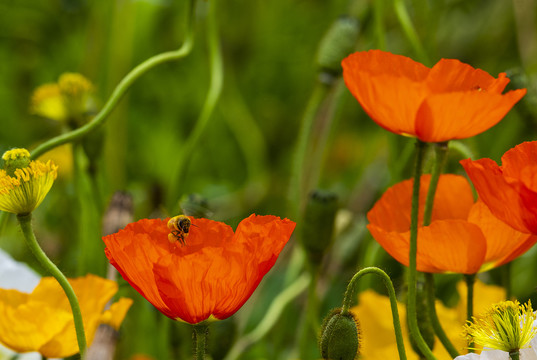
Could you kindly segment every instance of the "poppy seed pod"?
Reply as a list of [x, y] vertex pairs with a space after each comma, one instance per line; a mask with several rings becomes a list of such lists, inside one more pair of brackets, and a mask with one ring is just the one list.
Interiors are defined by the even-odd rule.
[[359, 323], [352, 313], [348, 312], [341, 315], [341, 308], [335, 308], [324, 320], [321, 329], [319, 341], [319, 346], [322, 358], [328, 360], [355, 360], [359, 354], [360, 344], [360, 336], [361, 336]]
[[337, 196], [334, 193], [326, 191], [316, 190], [310, 193], [306, 206], [300, 240], [302, 245], [305, 249], [309, 259], [312, 264], [319, 264], [324, 253], [331, 243], [332, 236], [333, 236], [335, 217], [338, 206]]
[[349, 16], [341, 16], [331, 26], [325, 34], [322, 39], [317, 50], [316, 61], [321, 71], [336, 75], [340, 75], [342, 71], [341, 61], [353, 51], [359, 34], [359, 23], [357, 19]]

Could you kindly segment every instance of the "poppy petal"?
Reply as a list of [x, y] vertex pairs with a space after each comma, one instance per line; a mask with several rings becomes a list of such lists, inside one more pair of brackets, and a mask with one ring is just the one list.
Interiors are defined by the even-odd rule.
[[485, 264], [489, 264], [490, 267], [496, 267], [504, 264], [516, 258], [528, 250], [537, 240], [537, 236], [532, 235], [519, 232], [506, 224], [494, 216], [482, 201], [478, 201], [472, 208], [469, 215], [468, 221], [479, 226], [485, 237], [487, 242], [487, 252], [485, 258]]
[[118, 271], [126, 281], [151, 303], [167, 316], [173, 317], [173, 315], [160, 297], [152, 270], [154, 263], [158, 263], [162, 257], [169, 252], [168, 231], [165, 220], [155, 219], [144, 219], [128, 225], [117, 233], [102, 237], [106, 245], [105, 253], [110, 262]]
[[[430, 226], [418, 228], [418, 237], [417, 266], [418, 271], [435, 273], [444, 272], [452, 272], [468, 274], [477, 273], [482, 265], [486, 252], [486, 241], [479, 227], [462, 220], [446, 220], [433, 222]], [[369, 224], [368, 228], [375, 240], [394, 258], [405, 266], [409, 265], [409, 242], [410, 232], [401, 233], [393, 232], [388, 232], [377, 226]]]
[[371, 50], [366, 52], [358, 52], [350, 55], [342, 61], [343, 75], [346, 84], [349, 90], [362, 106], [365, 112], [378, 124], [389, 131], [399, 134], [415, 136], [415, 115], [426, 94], [426, 88], [423, 83], [429, 71], [427, 67], [406, 57], [377, 50]]
[[[409, 230], [410, 226], [410, 219], [412, 188], [413, 180], [406, 180], [395, 185], [388, 189], [367, 214], [369, 222], [381, 227], [387, 231], [391, 231], [404, 232]], [[468, 214], [474, 202], [471, 188], [466, 178], [458, 175], [445, 174], [440, 176], [436, 192], [432, 217], [432, 221], [448, 219], [467, 219]], [[419, 207], [419, 223], [423, 222], [423, 213], [431, 175], [423, 175], [421, 178]]]
[[[460, 161], [466, 172], [473, 183], [481, 199], [488, 207], [494, 215], [512, 227], [524, 233], [532, 233], [537, 234], [537, 219], [535, 215], [537, 212], [532, 212], [537, 203], [537, 195], [525, 187], [523, 183], [515, 178], [504, 176], [502, 169], [493, 160], [485, 158], [474, 161], [467, 159]], [[523, 197], [521, 200], [521, 192]]]
[[459, 139], [471, 137], [481, 133], [497, 124], [526, 93], [526, 89], [518, 89], [502, 95], [485, 91], [454, 92], [430, 95], [426, 97], [417, 111], [416, 120], [416, 134], [419, 139], [426, 142], [443, 142], [452, 139]]
[[441, 59], [438, 63], [433, 66], [426, 79], [426, 84], [433, 94], [439, 93], [469, 91], [473, 90], [484, 89], [497, 93], [501, 93], [505, 87], [509, 82], [504, 73], [500, 74], [497, 79], [481, 69], [477, 69], [456, 59]]

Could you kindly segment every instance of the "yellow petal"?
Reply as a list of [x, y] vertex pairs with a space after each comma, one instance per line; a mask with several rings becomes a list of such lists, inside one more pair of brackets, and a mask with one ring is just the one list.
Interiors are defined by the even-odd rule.
[[126, 315], [126, 314], [133, 302], [133, 300], [128, 298], [120, 298], [118, 302], [112, 304], [109, 309], [104, 312], [101, 317], [100, 321], [102, 324], [106, 324], [111, 326], [116, 330], [118, 330]]

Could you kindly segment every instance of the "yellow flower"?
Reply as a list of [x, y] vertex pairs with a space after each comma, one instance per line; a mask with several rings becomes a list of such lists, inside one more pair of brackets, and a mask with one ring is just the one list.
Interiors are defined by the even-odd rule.
[[34, 92], [31, 99], [30, 110], [31, 113], [45, 117], [57, 121], [65, 121], [68, 116], [60, 90], [59, 86], [55, 83], [48, 83], [38, 87]]
[[[351, 309], [360, 320], [362, 336], [361, 360], [375, 360], [398, 359], [398, 354], [390, 305], [389, 298], [378, 294], [370, 289], [359, 294], [359, 304]], [[456, 349], [462, 352], [466, 352], [467, 342], [462, 335], [463, 326], [466, 319], [465, 311], [466, 307], [465, 283], [461, 282], [457, 286], [459, 290], [460, 300], [456, 308], [449, 308], [438, 302], [436, 306], [439, 319], [448, 337], [453, 343]], [[474, 309], [479, 310], [505, 298], [505, 291], [502, 287], [486, 285], [476, 280], [474, 288]], [[419, 360], [418, 355], [412, 351], [406, 323], [406, 308], [404, 304], [398, 303], [398, 310], [400, 315], [404, 341], [408, 360]], [[433, 351], [438, 360], [453, 360], [437, 339]]]
[[[44, 277], [31, 294], [23, 293], [16, 290], [10, 290], [0, 289], [0, 313], [2, 317], [0, 324], [0, 343], [18, 352], [38, 351], [45, 357], [61, 358], [70, 356], [78, 353], [78, 347], [72, 313], [67, 297], [56, 280], [51, 277]], [[91, 343], [99, 324], [106, 323], [118, 328], [133, 301], [129, 299], [122, 299], [111, 306], [109, 310], [103, 311], [106, 304], [117, 291], [118, 287], [116, 282], [91, 275], [69, 280], [79, 301], [83, 319], [88, 345]]]
[[80, 74], [76, 73], [64, 73], [59, 78], [57, 83], [47, 83], [37, 88], [33, 93], [30, 106], [31, 113], [62, 122], [68, 121], [73, 125], [78, 125], [88, 119], [84, 119], [86, 115], [94, 110], [94, 98], [93, 100], [94, 87], [90, 81]]
[[537, 333], [537, 329], [532, 326], [536, 318], [536, 314], [532, 312], [531, 301], [523, 305], [516, 301], [503, 301], [494, 305], [485, 313], [481, 315], [473, 317], [473, 322], [469, 322], [464, 326], [469, 340], [474, 341], [475, 343], [491, 349], [509, 352], [517, 351], [521, 349], [529, 347], [529, 343]]
[[17, 214], [26, 214], [30, 213], [42, 202], [52, 185], [57, 176], [57, 166], [49, 160], [45, 163], [38, 161], [30, 161], [30, 153], [25, 149], [14, 149], [5, 152], [2, 158], [4, 161], [4, 169], [0, 169], [0, 210]]

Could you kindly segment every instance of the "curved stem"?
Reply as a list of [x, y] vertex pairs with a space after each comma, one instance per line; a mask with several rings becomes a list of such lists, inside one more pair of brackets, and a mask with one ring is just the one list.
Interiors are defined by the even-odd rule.
[[413, 186], [411, 215], [410, 238], [409, 263], [408, 280], [408, 293], [407, 314], [410, 334], [414, 339], [418, 347], [427, 360], [437, 360], [425, 342], [419, 330], [417, 322], [416, 297], [417, 265], [417, 259], [418, 218], [420, 183], [422, 171], [424, 154], [426, 145], [427, 144], [417, 139], [416, 147], [417, 147]]
[[208, 328], [208, 323], [202, 322], [197, 324], [193, 325], [193, 335], [195, 347], [195, 351], [194, 358], [196, 360], [204, 360], [207, 346]]
[[40, 145], [32, 151], [31, 158], [35, 159], [44, 153], [60, 145], [80, 139], [103, 124], [107, 117], [111, 113], [133, 83], [141, 76], [154, 67], [166, 62], [181, 59], [190, 53], [193, 46], [194, 37], [193, 36], [193, 31], [195, 0], [190, 0], [187, 10], [188, 14], [185, 37], [184, 41], [181, 47], [175, 51], [165, 52], [154, 56], [148, 59], [136, 67], [124, 77], [114, 90], [112, 94], [102, 109], [90, 122], [79, 128], [51, 139]]
[[436, 312], [435, 302], [434, 285], [434, 277], [432, 273], [425, 273], [426, 284], [427, 308], [432, 325], [435, 332], [441, 342], [452, 358], [455, 358], [460, 355], [456, 349], [447, 336], [442, 327]]
[[405, 34], [415, 51], [418, 56], [419, 60], [427, 65], [431, 64], [430, 63], [430, 59], [428, 57], [413, 25], [403, 0], [394, 0], [394, 8], [398, 19], [402, 27]]
[[194, 128], [185, 143], [182, 147], [182, 151], [178, 154], [178, 161], [175, 170], [175, 175], [172, 180], [169, 200], [170, 208], [175, 211], [179, 199], [184, 188], [184, 182], [186, 178], [186, 173], [192, 154], [199, 142], [208, 124], [222, 91], [224, 76], [222, 54], [220, 46], [218, 27], [217, 21], [218, 17], [216, 0], [212, 0], [209, 5], [207, 32], [207, 38], [209, 49], [210, 75], [210, 80], [209, 89], [202, 110]]
[[16, 215], [22, 231], [27, 243], [34, 255], [42, 266], [57, 280], [63, 289], [69, 301], [73, 315], [78, 344], [81, 358], [83, 358], [86, 350], [86, 340], [81, 312], [79, 303], [73, 289], [64, 275], [48, 257], [40, 247], [34, 235], [31, 223], [32, 215], [29, 214], [25, 215]]
[[389, 296], [395, 332], [398, 351], [400, 360], [406, 360], [406, 354], [404, 346], [399, 314], [397, 306], [397, 300], [393, 284], [390, 278], [382, 269], [375, 267], [369, 267], [361, 270], [353, 276], [348, 285], [344, 296], [343, 305], [341, 311], [341, 315], [344, 315], [348, 313], [353, 302], [354, 294], [357, 281], [363, 276], [367, 274], [374, 274], [382, 278], [383, 282], [386, 287]]

